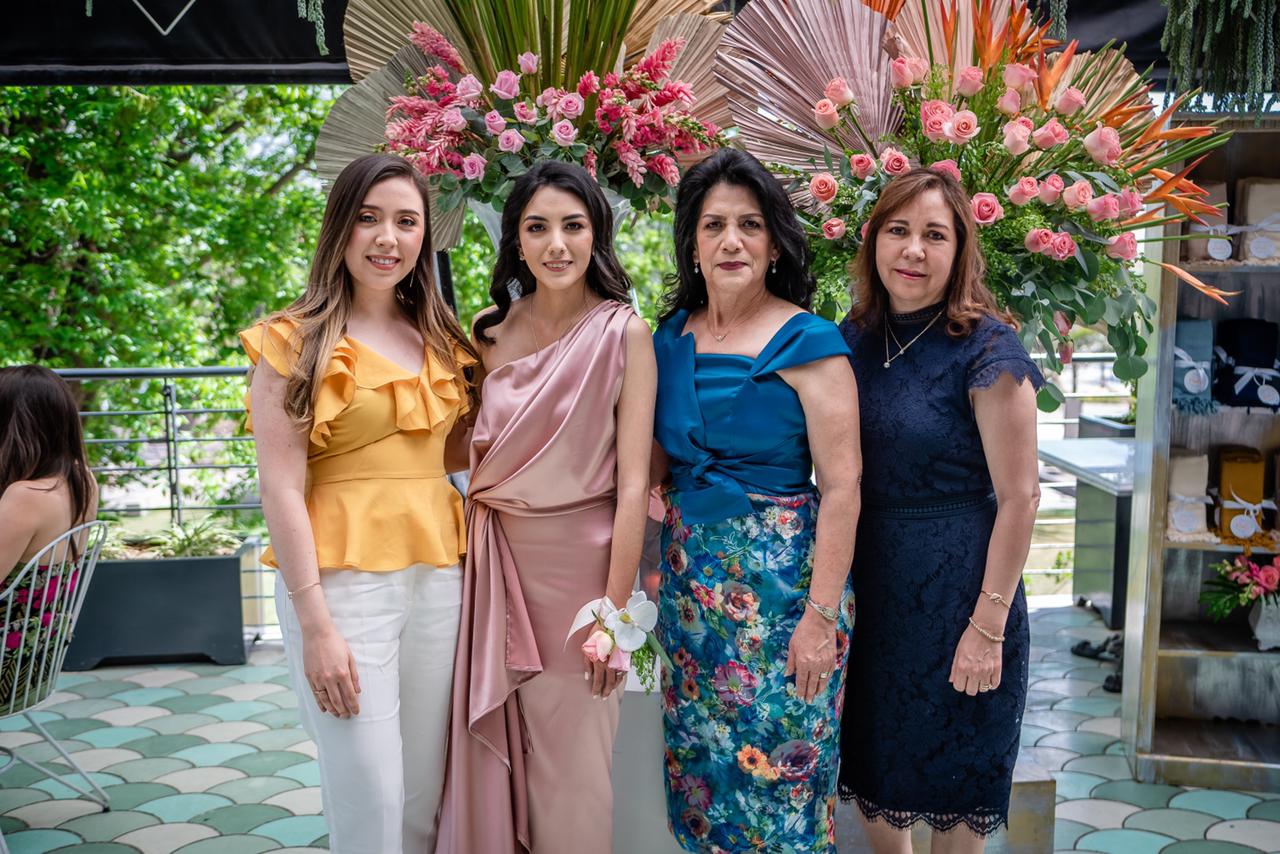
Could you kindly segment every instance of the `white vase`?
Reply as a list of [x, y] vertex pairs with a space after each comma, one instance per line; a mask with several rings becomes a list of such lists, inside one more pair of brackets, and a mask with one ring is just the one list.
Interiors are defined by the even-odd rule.
[[1264, 596], [1255, 601], [1250, 611], [1248, 619], [1258, 645], [1259, 650], [1264, 651], [1280, 647], [1280, 597], [1272, 596]]

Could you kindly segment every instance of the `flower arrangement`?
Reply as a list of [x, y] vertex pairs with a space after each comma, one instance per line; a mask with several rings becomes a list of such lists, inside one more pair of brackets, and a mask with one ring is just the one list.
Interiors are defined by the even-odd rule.
[[1200, 601], [1208, 606], [1208, 615], [1215, 620], [1220, 620], [1228, 616], [1239, 607], [1249, 605], [1260, 599], [1265, 599], [1274, 604], [1280, 604], [1280, 556], [1274, 557], [1271, 563], [1260, 565], [1240, 555], [1233, 561], [1223, 560], [1210, 566], [1215, 575], [1206, 580]]
[[[1001, 28], [992, 24], [992, 7], [997, 0], [973, 0], [972, 57], [934, 54], [933, 43], [955, 46], [956, 4], [931, 17], [925, 9], [924, 22], [941, 20], [942, 38], [930, 44], [930, 58], [908, 55], [901, 39], [886, 46], [893, 102], [903, 111], [897, 128], [887, 134], [868, 134], [861, 122], [854, 94], [844, 77], [829, 80], [824, 92], [814, 93], [813, 120], [826, 133], [824, 161], [806, 169], [777, 164], [801, 194], [807, 188], [807, 220], [819, 280], [818, 312], [835, 315], [847, 300], [849, 266], [861, 248], [862, 228], [885, 184], [917, 164], [956, 177], [968, 192], [986, 260], [989, 284], [1000, 303], [1020, 318], [1022, 340], [1029, 350], [1039, 342], [1055, 372], [1071, 359], [1073, 324], [1105, 326], [1110, 345], [1116, 350], [1115, 375], [1133, 381], [1147, 370], [1143, 359], [1154, 307], [1133, 264], [1143, 257], [1140, 229], [1219, 213], [1202, 199], [1208, 194], [1186, 177], [1197, 157], [1226, 141], [1212, 127], [1167, 127], [1168, 120], [1182, 102], [1180, 98], [1158, 116], [1150, 103], [1151, 84], [1143, 76], [1119, 71], [1127, 65], [1117, 50], [1077, 57], [1075, 42], [1049, 55], [1046, 51], [1059, 45], [1045, 36], [1047, 25], [1034, 25], [1023, 0], [1011, 0], [1008, 21]], [[1172, 265], [1160, 265], [1219, 301], [1226, 295]], [[1064, 396], [1053, 384], [1041, 392], [1041, 407], [1057, 408]], [[1178, 173], [1168, 171], [1174, 163], [1190, 163]]]
[[721, 130], [691, 113], [695, 95], [687, 84], [668, 75], [685, 42], [679, 39], [666, 40], [625, 73], [585, 71], [573, 88], [548, 87], [535, 92], [540, 57], [529, 51], [518, 56], [518, 69], [502, 69], [486, 84], [464, 70], [458, 52], [444, 36], [426, 24], [416, 23], [410, 40], [434, 63], [423, 76], [406, 82], [406, 95], [394, 98], [387, 113], [386, 150], [408, 158], [439, 192], [442, 212], [454, 209], [469, 198], [501, 208], [514, 183], [535, 161], [551, 158], [582, 164], [602, 186], [629, 200], [635, 209], [652, 209], [666, 203], [680, 178], [677, 156], [702, 152], [725, 144]]
[[583, 653], [597, 662], [606, 662], [614, 670], [627, 671], [634, 666], [643, 687], [650, 692], [655, 688], [659, 659], [671, 668], [672, 663], [653, 633], [658, 617], [657, 607], [642, 590], [631, 595], [624, 608], [618, 609], [607, 596], [587, 603], [578, 612], [569, 631], [569, 635], [594, 622], [596, 626], [582, 646]]

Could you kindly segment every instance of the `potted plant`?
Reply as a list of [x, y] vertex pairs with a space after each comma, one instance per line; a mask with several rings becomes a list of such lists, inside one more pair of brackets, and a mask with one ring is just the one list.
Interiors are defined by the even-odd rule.
[[122, 663], [158, 662], [207, 658], [218, 664], [241, 664], [246, 662], [241, 593], [241, 571], [256, 564], [257, 538], [242, 539], [236, 533], [210, 517], [196, 522], [178, 523], [157, 534], [110, 539], [96, 568], [64, 666], [69, 670], [87, 670], [107, 662]]
[[1209, 566], [1214, 574], [1204, 582], [1201, 602], [1207, 605], [1209, 616], [1216, 621], [1223, 619], [1240, 607], [1250, 604], [1249, 622], [1260, 650], [1267, 650], [1280, 647], [1280, 556], [1274, 557], [1270, 563], [1260, 565], [1242, 554], [1233, 561], [1223, 560]]

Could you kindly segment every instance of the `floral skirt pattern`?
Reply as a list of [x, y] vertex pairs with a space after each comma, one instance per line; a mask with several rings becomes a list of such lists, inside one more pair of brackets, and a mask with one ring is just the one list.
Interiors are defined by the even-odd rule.
[[842, 598], [837, 634], [837, 664], [825, 692], [810, 705], [797, 696], [793, 677], [783, 676], [790, 638], [804, 611], [812, 570], [818, 499], [815, 493], [777, 497], [751, 496], [754, 513], [714, 523], [686, 526], [681, 520], [679, 491], [669, 489], [662, 538], [663, 557], [657, 633], [675, 668], [662, 676], [668, 817], [674, 837], [684, 849], [696, 852], [802, 852], [835, 850], [834, 833], [840, 722], [853, 602], [850, 587]]
[[[25, 577], [12, 593], [12, 604], [8, 606], [8, 623], [3, 626], [3, 665], [0, 669], [0, 709], [7, 709], [25, 698], [25, 706], [34, 705], [52, 692], [54, 686], [53, 671], [61, 650], [40, 648], [40, 642], [49, 635], [54, 617], [64, 622], [69, 618], [66, 608], [77, 587], [79, 570], [74, 568], [66, 574], [61, 586], [57, 577], [51, 578], [48, 567], [41, 566]], [[7, 581], [0, 585], [0, 590], [7, 588]], [[62, 643], [69, 646], [69, 634]], [[13, 575], [23, 568], [19, 564]]]

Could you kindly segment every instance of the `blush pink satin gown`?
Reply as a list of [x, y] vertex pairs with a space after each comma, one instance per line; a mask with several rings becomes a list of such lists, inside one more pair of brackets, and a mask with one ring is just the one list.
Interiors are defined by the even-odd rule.
[[449, 755], [436, 854], [558, 854], [611, 851], [612, 834], [611, 754], [619, 715], [620, 691], [603, 701], [594, 699], [583, 676], [582, 630], [566, 645], [566, 634], [579, 607], [605, 593], [616, 499], [616, 412], [625, 362], [625, 330], [633, 309], [608, 300], [594, 307], [555, 344], [499, 367], [486, 377], [471, 449], [471, 477], [466, 514], [468, 543], [461, 622], [454, 672]]

